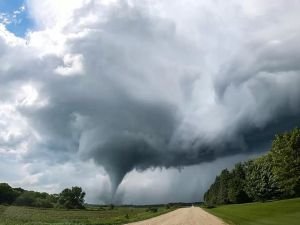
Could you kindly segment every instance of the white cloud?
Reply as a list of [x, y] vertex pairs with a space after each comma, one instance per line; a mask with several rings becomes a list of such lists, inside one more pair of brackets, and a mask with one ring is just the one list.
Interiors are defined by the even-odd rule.
[[29, 127], [25, 119], [17, 110], [15, 106], [6, 103], [0, 102], [0, 150], [1, 154], [9, 153], [13, 154], [18, 158], [23, 154], [27, 152], [28, 148], [28, 144], [29, 144], [32, 137], [29, 137], [32, 135]]
[[84, 58], [80, 55], [77, 55], [65, 54], [63, 60], [64, 65], [62, 66], [57, 67], [55, 70], [56, 73], [65, 76], [74, 75], [78, 74], [82, 74], [84, 73], [82, 59]]
[[28, 0], [26, 1], [29, 12], [41, 29], [57, 27], [61, 27], [67, 24], [72, 21], [72, 17], [75, 10], [80, 8], [87, 4], [89, 4], [90, 0], [66, 0], [62, 1], [58, 0], [47, 0], [43, 1], [35, 0]]
[[25, 45], [26, 41], [24, 39], [17, 37], [12, 33], [7, 30], [4, 23], [3, 25], [0, 21], [0, 37], [1, 41], [4, 40], [6, 44], [10, 45], [11, 46]]

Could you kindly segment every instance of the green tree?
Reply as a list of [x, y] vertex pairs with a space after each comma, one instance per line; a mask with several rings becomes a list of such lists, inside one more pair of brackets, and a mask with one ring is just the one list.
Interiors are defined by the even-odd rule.
[[272, 144], [272, 148], [266, 155], [262, 156], [255, 160], [251, 160], [243, 164], [237, 164], [232, 171], [223, 170], [219, 176], [217, 176], [215, 181], [204, 195], [204, 200], [208, 205], [232, 203], [239, 203], [253, 201], [263, 201], [271, 199], [295, 197], [300, 197], [300, 128], [295, 128], [294, 130], [276, 136]]
[[6, 183], [0, 183], [0, 204], [12, 204], [15, 200], [18, 195], [18, 193], [14, 191], [12, 187]]
[[251, 161], [247, 163], [246, 177], [245, 182], [246, 180], [246, 189], [247, 193], [250, 197], [256, 201], [264, 201], [270, 199], [278, 198], [280, 194], [279, 186], [278, 181], [273, 173], [271, 165], [268, 154], [254, 161]]
[[243, 203], [251, 201], [251, 200], [247, 194], [244, 187], [245, 187], [245, 169], [243, 164], [241, 163], [237, 163], [231, 173], [231, 178], [229, 182], [228, 195], [228, 196], [230, 203]]
[[208, 206], [212, 206], [218, 204], [219, 204], [218, 199], [218, 194], [220, 187], [220, 176], [217, 176], [214, 182], [210, 187], [206, 193], [204, 195], [204, 200]]
[[59, 196], [58, 202], [60, 206], [65, 208], [72, 209], [83, 209], [84, 207], [84, 202], [85, 192], [83, 192], [81, 187], [79, 187], [75, 186], [75, 187], [70, 188], [72, 189], [67, 188], [62, 191]]
[[217, 196], [217, 204], [228, 204], [230, 202], [229, 199], [228, 192], [229, 188], [229, 184], [231, 177], [231, 175], [227, 169], [225, 169], [221, 172], [220, 179], [220, 183]]
[[270, 153], [271, 161], [272, 159], [273, 172], [279, 182], [281, 192], [283, 193], [283, 197], [300, 197], [300, 129], [296, 128], [289, 133], [285, 133], [281, 135], [277, 135], [274, 140], [272, 144], [272, 148]]

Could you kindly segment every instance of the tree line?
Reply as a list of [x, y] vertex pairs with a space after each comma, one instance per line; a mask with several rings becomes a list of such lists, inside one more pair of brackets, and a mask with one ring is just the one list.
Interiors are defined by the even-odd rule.
[[47, 208], [58, 208], [77, 209], [81, 209], [85, 208], [84, 203], [85, 192], [83, 192], [82, 188], [76, 186], [71, 188], [67, 188], [63, 190], [60, 194], [49, 194], [45, 192], [38, 192], [25, 190], [21, 188], [12, 188], [9, 184], [5, 183], [0, 183], [0, 204], [21, 206], [25, 206]]
[[213, 183], [204, 195], [204, 200], [207, 205], [210, 206], [222, 204], [243, 203], [257, 201], [263, 201], [277, 199], [283, 199], [287, 198], [300, 197], [300, 128], [296, 128], [291, 131], [276, 136], [272, 143], [272, 147], [268, 153], [254, 160], [250, 160], [246, 162], [236, 164], [232, 170], [225, 169], [218, 175]]

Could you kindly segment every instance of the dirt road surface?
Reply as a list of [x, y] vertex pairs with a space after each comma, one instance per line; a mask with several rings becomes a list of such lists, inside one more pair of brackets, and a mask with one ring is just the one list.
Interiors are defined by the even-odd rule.
[[127, 224], [130, 225], [227, 225], [223, 221], [213, 215], [210, 214], [198, 207], [191, 207], [187, 208], [182, 208], [160, 216], [146, 220], [138, 222]]

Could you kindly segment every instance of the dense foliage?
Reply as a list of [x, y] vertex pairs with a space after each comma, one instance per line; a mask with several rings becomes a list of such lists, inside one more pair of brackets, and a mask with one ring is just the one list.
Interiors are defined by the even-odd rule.
[[13, 188], [6, 183], [0, 183], [0, 204], [23, 206], [39, 207], [44, 208], [51, 208], [56, 207], [72, 209], [80, 208], [84, 208], [84, 200], [85, 194], [80, 187], [72, 187], [72, 189], [65, 189], [59, 194], [49, 194], [45, 192], [42, 193], [33, 191], [28, 191], [21, 188]]
[[296, 197], [300, 196], [300, 128], [296, 128], [290, 132], [279, 135], [276, 136], [271, 149], [267, 154], [257, 159], [235, 165], [235, 168], [230, 171], [226, 169], [222, 171], [220, 175], [216, 177], [215, 181], [204, 195], [205, 204], [212, 205], [235, 203], [242, 203], [254, 201], [264, 201], [274, 199], [280, 199]]
[[47, 193], [43, 193], [31, 191], [28, 191], [21, 188], [13, 188], [9, 185], [6, 183], [0, 183], [0, 204], [6, 204], [11, 205], [11, 204], [15, 205], [24, 206], [41, 207], [46, 208], [50, 208], [54, 206], [57, 200], [57, 199], [56, 195], [51, 195]]
[[65, 208], [72, 209], [83, 209], [84, 207], [84, 200], [85, 194], [80, 187], [72, 187], [72, 189], [67, 188], [62, 191], [59, 197], [58, 201], [59, 205]]

